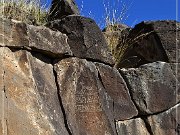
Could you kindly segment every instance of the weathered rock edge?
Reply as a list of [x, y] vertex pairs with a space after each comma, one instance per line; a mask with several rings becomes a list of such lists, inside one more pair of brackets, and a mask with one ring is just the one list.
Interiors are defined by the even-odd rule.
[[17, 21], [0, 18], [0, 23], [1, 21], [0, 28], [0, 46], [3, 47], [7, 47], [20, 49], [24, 48], [28, 50], [31, 50], [36, 51], [49, 56], [50, 57], [61, 57], [67, 55], [72, 55], [72, 53], [67, 42], [67, 37], [66, 35], [61, 33], [62, 32], [57, 32], [50, 30], [50, 29], [43, 26], [36, 26], [30, 25], [20, 22]]
[[[4, 83], [4, 78], [6, 78], [7, 81], [6, 82], [7, 84], [12, 83], [13, 85], [11, 86], [14, 86], [15, 83], [15, 86], [18, 84], [21, 86], [28, 87], [27, 83], [32, 84], [32, 82], [37, 84], [37, 89], [34, 89], [35, 93], [36, 93], [40, 92], [41, 94], [37, 94], [42, 96], [41, 97], [42, 98], [41, 100], [42, 102], [47, 101], [43, 99], [46, 99], [41, 95], [44, 95], [41, 92], [42, 89], [41, 86], [42, 83], [43, 85], [43, 82], [39, 81], [39, 77], [45, 79], [49, 79], [50, 76], [44, 77], [43, 76], [41, 71], [37, 72], [38, 71], [37, 69], [41, 67], [41, 69], [46, 68], [43, 70], [48, 69], [49, 69], [51, 70], [44, 71], [46, 75], [49, 72], [51, 72], [53, 75], [52, 70], [52, 64], [51, 67], [50, 69], [48, 65], [47, 67], [48, 63], [49, 65], [48, 59], [47, 61], [41, 60], [45, 57], [48, 56], [52, 57], [53, 58], [56, 58], [54, 57], [53, 57], [52, 56], [47, 53], [43, 53], [44, 54], [46, 54], [46, 56], [42, 56], [44, 57], [41, 59], [40, 57], [41, 56], [37, 56], [38, 55], [36, 54], [35, 54], [32, 56], [31, 55], [28, 51], [29, 51], [30, 51], [34, 52], [32, 51], [38, 52], [30, 48], [29, 50], [28, 47], [27, 46], [27, 50], [28, 50], [27, 52], [26, 50], [22, 50], [21, 52], [22, 45], [21, 47], [5, 46], [4, 48], [3, 44], [1, 48], [0, 46], [0, 49], [5, 48], [5, 50], [9, 50], [10, 47], [12, 52], [11, 54], [13, 55], [13, 57], [9, 57], [7, 56], [9, 55], [5, 56], [8, 60], [9, 58], [9, 62], [11, 66], [7, 66], [7, 69], [4, 70], [10, 71], [8, 76], [5, 76], [9, 73], [8, 72], [4, 72], [4, 71], [0, 69], [1, 74], [0, 83], [0, 88], [2, 88], [2, 92], [4, 97], [7, 98], [8, 98], [9, 95], [7, 93], [7, 89], [11, 90], [9, 91], [11, 95], [11, 96], [15, 96], [11, 93], [16, 92], [18, 91], [14, 91], [14, 89], [15, 87], [5, 87], [5, 85], [1, 85]], [[144, 130], [149, 130], [148, 133], [152, 134], [153, 131], [153, 135], [159, 135], [158, 132], [159, 134], [159, 130], [156, 130], [163, 126], [163, 128], [161, 128], [162, 132], [161, 130], [161, 135], [169, 135], [171, 132], [171, 128], [170, 131], [166, 131], [166, 130], [169, 125], [168, 125], [169, 123], [167, 124], [162, 125], [162, 123], [160, 124], [158, 123], [160, 122], [159, 119], [162, 120], [160, 119], [164, 120], [164, 118], [168, 118], [167, 121], [164, 121], [164, 123], [167, 122], [168, 120], [168, 122], [172, 120], [173, 119], [174, 119], [174, 114], [172, 118], [171, 116], [171, 113], [167, 113], [167, 115], [163, 116], [158, 114], [159, 112], [159, 110], [157, 114], [157, 112], [153, 113], [150, 112], [150, 116], [151, 118], [149, 118], [148, 114], [145, 120], [142, 120], [142, 122], [141, 121], [140, 119], [140, 123], [143, 123], [144, 123], [143, 127], [144, 125], [146, 129]], [[34, 79], [31, 83], [29, 80], [31, 79], [27, 78], [27, 76], [24, 76], [24, 74], [28, 74], [29, 73], [28, 64], [31, 65], [32, 69], [31, 68]], [[25, 42], [24, 42], [23, 41], [21, 38], [21, 36], [19, 37], [16, 35], [13, 41], [9, 41], [11, 42], [14, 43], [12, 42], [16, 43], [26, 43], [26, 39], [25, 41], [24, 39]], [[151, 126], [154, 124], [152, 121], [156, 121], [157, 123], [158, 124], [159, 124], [158, 126], [153, 128], [153, 126], [151, 130], [150, 130], [147, 128], [148, 125]], [[42, 124], [42, 126], [46, 127], [47, 121], [45, 118], [41, 118], [40, 117], [41, 121], [40, 123]], [[44, 112], [40, 112], [41, 114], [46, 113], [48, 113], [49, 106], [48, 108], [45, 104], [44, 109], [45, 107]], [[175, 122], [173, 120], [173, 123], [170, 123], [170, 124], [171, 127], [171, 124], [177, 124], [178, 125], [180, 123], [179, 120], [180, 119], [176, 119]], [[18, 96], [12, 98], [17, 98], [19, 102], [16, 104], [21, 104], [21, 99], [18, 99], [19, 94], [23, 94], [22, 93], [18, 93], [17, 92]], [[176, 131], [174, 132], [179, 132], [179, 130], [177, 126], [175, 130], [174, 125], [172, 126], [173, 132]], [[22, 68], [23, 74], [23, 76], [19, 71], [15, 72], [14, 72], [17, 68], [18, 70], [20, 66], [21, 70]], [[18, 82], [18, 83], [14, 80], [17, 80], [12, 77], [17, 76], [17, 79], [20, 75], [21, 76], [19, 81]], [[47, 93], [45, 94], [52, 96], [52, 95], [48, 93], [54, 92], [50, 90], [45, 92]], [[11, 104], [10, 107], [13, 108], [13, 113], [14, 112], [15, 112], [17, 111], [14, 111], [15, 110], [17, 106], [15, 107], [13, 107], [13, 104]], [[20, 130], [19, 129], [15, 127], [18, 126], [18, 124], [16, 125], [15, 126], [13, 125], [11, 123], [11, 126], [14, 126], [13, 128], [11, 128], [15, 130], [16, 129]], [[43, 63], [44, 61], [46, 66], [41, 66], [42, 65], [38, 63]], [[25, 117], [21, 118], [23, 117], [20, 118], [21, 121], [25, 119], [27, 118]], [[17, 60], [18, 61], [20, 61], [17, 65], [16, 61], [14, 64], [13, 62]], [[103, 102], [106, 104], [108, 104], [104, 102], [107, 102], [103, 99], [105, 98], [100, 99], [104, 101]], [[109, 111], [104, 113], [108, 113], [112, 111], [113, 110], [107, 110]], [[4, 61], [4, 59], [2, 61], [3, 64], [3, 62], [8, 63], [8, 61]], [[164, 110], [160, 113], [162, 113], [166, 112], [166, 110], [162, 109]], [[130, 120], [134, 121], [134, 118], [130, 118]], [[4, 52], [0, 54], [3, 56], [4, 57]], [[33, 95], [34, 93], [30, 91], [30, 95], [31, 94]], [[27, 61], [26, 56], [27, 55], [29, 59]], [[51, 88], [51, 85], [48, 85], [48, 88]], [[151, 117], [152, 115], [158, 115], [154, 117], [152, 117]], [[36, 130], [33, 130], [35, 131], [31, 131], [34, 133], [36, 133]], [[13, 103], [14, 102], [10, 100], [10, 102], [8, 103]], [[81, 60], [79, 61], [87, 61], [85, 60], [79, 59]], [[26, 103], [30, 103], [32, 106], [31, 102], [24, 102]], [[133, 127], [135, 126], [132, 126], [132, 129], [137, 129]], [[13, 51], [12, 51], [13, 49], [11, 48], [15, 48], [15, 50]], [[22, 81], [22, 82], [26, 82], [22, 84], [20, 82]], [[7, 100], [6, 99], [5, 104], [7, 104]], [[19, 114], [20, 110], [19, 112], [16, 113], [18, 114], [14, 114], [16, 115]], [[16, 29], [14, 30], [19, 34]], [[8, 33], [6, 33], [6, 36], [8, 36]], [[57, 85], [57, 81], [58, 81], [56, 78], [56, 83]], [[48, 105], [50, 105], [51, 107], [50, 101]], [[22, 105], [27, 105], [23, 103], [22, 103]], [[0, 123], [0, 127], [1, 129], [1, 124], [3, 123]], [[29, 128], [30, 131], [33, 128]], [[43, 131], [43, 133], [46, 133], [46, 131]], [[21, 49], [18, 51], [16, 50], [18, 49]], [[43, 52], [39, 51], [39, 53], [41, 53]], [[29, 60], [32, 62], [27, 62]], [[130, 132], [133, 132], [134, 134], [134, 131], [134, 130]], [[23, 42], [21, 42], [18, 41], [20, 40], [21, 41]], [[79, 58], [75, 58], [73, 59], [77, 59]], [[29, 98], [25, 99], [25, 100], [29, 100], [27, 99]], [[37, 105], [35, 101], [34, 103]], [[141, 117], [140, 115], [137, 117]], [[0, 129], [0, 133], [1, 135], [1, 131]], [[166, 69], [168, 70], [171, 68]], [[10, 126], [7, 127], [8, 129]], [[68, 132], [66, 131], [65, 131], [66, 133], [65, 134]], [[2, 39], [4, 38], [2, 37], [1, 37]], [[17, 37], [18, 40], [16, 40]], [[35, 58], [34, 56], [36, 55], [36, 56]], [[0, 65], [2, 66], [4, 64]], [[53, 98], [50, 99], [53, 100]], [[169, 105], [168, 109], [170, 107]], [[105, 109], [103, 110], [107, 111]], [[24, 117], [26, 115], [25, 113]], [[14, 117], [10, 118], [13, 119], [13, 118]], [[50, 119], [50, 118], [51, 117], [47, 118]], [[27, 124], [31, 125], [28, 123], [27, 123]], [[141, 132], [144, 133], [144, 131]], [[32, 57], [33, 57], [34, 58], [30, 58]], [[96, 75], [97, 77], [97, 72]], [[106, 96], [101, 96], [104, 97]], [[63, 107], [65, 108], [64, 105]], [[36, 109], [38, 108], [33, 108]], [[1, 28], [3, 28], [2, 26]], [[8, 54], [7, 52], [6, 54]], [[36, 58], [38, 57], [38, 59]], [[61, 60], [60, 62], [62, 62]], [[77, 70], [79, 70], [78, 68]], [[82, 70], [81, 68], [80, 70]], [[13, 72], [11, 72], [12, 70]], [[3, 83], [1, 83], [2, 81]], [[44, 84], [46, 84], [45, 82]], [[103, 94], [102, 92], [101, 94]], [[2, 96], [1, 94], [0, 96]], [[30, 107], [32, 107], [31, 105]], [[39, 105], [38, 107], [40, 107]], [[108, 107], [104, 107], [106, 108]], [[177, 117], [179, 118], [179, 116]], [[5, 124], [7, 124], [6, 122]], [[63, 125], [62, 127], [64, 127]], [[21, 130], [20, 132], [22, 132]], [[151, 131], [150, 133], [149, 131], [150, 131]], [[70, 132], [69, 134], [71, 134]], [[174, 135], [173, 133], [172, 135]], [[8, 40], [7, 41], [9, 42]], [[32, 66], [33, 65], [35, 66]], [[11, 80], [13, 81], [10, 81]], [[105, 86], [104, 87], [105, 89]], [[25, 96], [26, 98], [26, 95]], [[150, 123], [152, 124], [149, 124]]]

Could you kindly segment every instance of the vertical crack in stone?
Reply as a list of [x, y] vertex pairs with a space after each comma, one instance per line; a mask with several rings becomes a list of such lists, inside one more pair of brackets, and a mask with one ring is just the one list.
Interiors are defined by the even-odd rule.
[[124, 81], [126, 84], [128, 92], [130, 96], [131, 101], [133, 102], [135, 106], [138, 111], [138, 115], [139, 115], [141, 111], [140, 110], [140, 109], [136, 103], [133, 98], [133, 93], [132, 93], [130, 85], [127, 79], [123, 73], [119, 70], [118, 70], [120, 74], [124, 80]]
[[[2, 82], [3, 80], [2, 85], [3, 83], [2, 97], [2, 123], [3, 135], [8, 135], [8, 122], [7, 117], [8, 117], [8, 113], [7, 113], [4, 111], [8, 109], [8, 103], [6, 91], [5, 84], [5, 71], [3, 68]], [[6, 102], [4, 101], [7, 101], [7, 105], [5, 107]], [[7, 116], [5, 116], [6, 114]]]
[[154, 135], [150, 124], [149, 123], [147, 119], [148, 118], [144, 116], [140, 118], [143, 120], [147, 130], [148, 131], [150, 135]]
[[[97, 70], [97, 66], [96, 68], [98, 75], [98, 79], [99, 79], [101, 83], [103, 88], [106, 90], [104, 85], [100, 74], [98, 68]], [[116, 120], [114, 118], [114, 113], [113, 116], [113, 124], [115, 125], [113, 125], [115, 129], [114, 128], [115, 131], [114, 132], [118, 135], [116, 127]], [[113, 101], [113, 114], [114, 112], [114, 99]]]
[[63, 104], [62, 99], [60, 95], [60, 88], [58, 83], [57, 74], [55, 70], [54, 71], [54, 66], [53, 68], [53, 72], [55, 77], [55, 81], [57, 89], [57, 93], [60, 105], [61, 109], [63, 114], [65, 127], [68, 132], [69, 135], [73, 135], [70, 128], [69, 127], [66, 114]]

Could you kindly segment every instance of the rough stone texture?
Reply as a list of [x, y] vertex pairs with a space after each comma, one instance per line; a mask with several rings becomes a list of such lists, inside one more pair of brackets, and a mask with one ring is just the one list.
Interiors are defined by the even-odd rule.
[[[171, 69], [170, 65], [164, 62], [155, 62], [153, 63], [148, 64], [141, 66], [139, 67], [141, 68], [134, 68], [121, 70], [121, 71], [124, 75], [128, 84], [133, 99], [141, 112], [142, 113], [146, 113], [151, 114], [163, 111], [168, 109], [175, 105], [179, 100], [179, 92], [180, 90], [176, 91], [176, 82], [176, 78]], [[175, 99], [177, 98], [178, 100]]]
[[41, 26], [37, 27], [28, 25], [27, 28], [28, 35], [29, 39], [29, 47], [34, 48], [40, 52], [42, 52], [47, 55], [54, 57], [61, 57], [65, 55], [72, 55], [72, 53], [69, 46], [67, 42], [67, 36], [63, 34], [60, 32], [56, 32], [49, 29], [43, 26]]
[[170, 65], [174, 74], [176, 77], [179, 83], [180, 81], [180, 63], [171, 63]]
[[[128, 59], [123, 59], [125, 67], [134, 67], [134, 65], [140, 68], [122, 69], [119, 73], [116, 69], [109, 66], [114, 64], [111, 55], [110, 55], [104, 38], [100, 30], [93, 20], [78, 16], [69, 16], [63, 19], [55, 21], [50, 23], [53, 28], [61, 32], [51, 30], [42, 26], [37, 27], [25, 24], [17, 21], [4, 19], [0, 18], [0, 111], [0, 135], [115, 135], [118, 133], [120, 135], [180, 135], [180, 121], [179, 117], [180, 105], [178, 104], [180, 99], [180, 76], [179, 59], [175, 58], [179, 53], [179, 29], [176, 30], [177, 34], [177, 41], [176, 48], [174, 39], [175, 35], [174, 22], [170, 21], [144, 22], [138, 25], [129, 33], [127, 38], [132, 38], [134, 34], [141, 30], [140, 34], [144, 33], [145, 37], [133, 44], [129, 51], [130, 55], [126, 55]], [[170, 63], [160, 62], [156, 62], [144, 65], [139, 67], [139, 65], [158, 60], [165, 61]], [[137, 61], [130, 58], [137, 56]], [[50, 64], [54, 61], [54, 65]], [[67, 34], [67, 36], [61, 33]]]
[[21, 22], [13, 22], [7, 19], [1, 18], [0, 19], [0, 46], [10, 46], [15, 47], [13, 46], [17, 47], [28, 46], [29, 44], [26, 28], [26, 24]]
[[143, 120], [141, 118], [138, 118], [129, 120], [123, 121], [121, 121], [117, 122], [117, 129], [118, 135], [150, 135]]
[[76, 58], [69, 58], [60, 61], [55, 65], [55, 69], [57, 73], [58, 78], [58, 82], [60, 89], [60, 96], [62, 97], [62, 101], [65, 111], [67, 119], [68, 126], [69, 126], [73, 135], [116, 135], [115, 129], [114, 120], [110, 109], [106, 102], [106, 98], [105, 91], [100, 82], [98, 78], [98, 73], [94, 64], [90, 62]]
[[78, 15], [80, 14], [77, 6], [76, 5], [74, 0], [52, 0], [52, 4], [50, 10], [48, 18], [49, 21], [52, 21], [58, 19], [62, 19], [62, 18], [67, 16], [70, 15], [74, 15], [72, 14]]
[[33, 50], [39, 52], [43, 53], [41, 54], [46, 54], [50, 56], [51, 57], [61, 57], [64, 55], [71, 55], [72, 53], [69, 46], [67, 42], [67, 36], [63, 34], [60, 32], [55, 32], [43, 26], [39, 26], [37, 27], [20, 22], [14, 21], [12, 21], [5, 19], [0, 18], [0, 46], [6, 46], [14, 48], [25, 48], [29, 50]]
[[94, 60], [99, 61], [110, 64], [114, 64], [112, 57], [108, 49], [107, 44], [103, 35], [100, 29], [92, 19], [84, 17], [78, 16], [67, 16], [67, 17], [61, 20], [57, 20], [52, 22], [48, 24], [48, 28], [49, 27], [52, 29], [61, 31], [63, 33], [67, 34], [68, 38], [68, 43], [75, 57], [90, 59]]
[[64, 118], [61, 109], [60, 103], [58, 98], [57, 89], [54, 76], [53, 75], [53, 67], [50, 63], [50, 60], [46, 58], [42, 58], [42, 55], [36, 55], [36, 57], [32, 56], [29, 52], [21, 50], [19, 51], [12, 51], [5, 47], [0, 47], [0, 70], [1, 74], [0, 79], [0, 91], [1, 89], [0, 99], [1, 103], [0, 108], [0, 132], [4, 134], [13, 135], [58, 135], [62, 134], [64, 135], [68, 135], [67, 131], [64, 124]]
[[131, 118], [137, 115], [138, 113], [138, 112], [131, 99], [129, 93], [129, 91], [125, 82], [120, 74], [117, 69], [113, 68], [103, 64], [96, 63], [96, 65], [98, 69], [102, 83], [106, 91], [108, 97], [106, 101], [107, 102], [109, 102], [109, 106], [112, 106], [113, 114], [115, 120], [123, 120]]
[[[136, 25], [130, 32], [126, 39], [132, 47], [128, 47], [128, 51], [126, 54], [123, 58], [123, 60], [126, 60], [126, 63], [122, 63], [117, 67], [137, 67], [143, 64], [144, 64], [157, 61], [161, 61], [173, 63], [177, 63], [177, 61], [180, 61], [180, 58], [178, 54], [176, 59], [176, 56], [177, 52], [180, 52], [180, 41], [179, 43], [180, 37], [180, 23], [175, 21], [169, 21], [165, 20], [167, 21], [155, 21], [143, 22], [139, 24]], [[130, 59], [137, 56], [136, 60], [132, 60]], [[129, 61], [130, 61], [129, 64], [125, 64]]]
[[[180, 40], [180, 38], [178, 35], [176, 38], [176, 34], [179, 35], [180, 31], [178, 28], [176, 32], [176, 24], [179, 25], [179, 22], [173, 21], [158, 21], [152, 22], [154, 21], [151, 21], [147, 22], [143, 22], [137, 25], [132, 32], [132, 34], [140, 32], [141, 34], [144, 33], [152, 32], [152, 33], [141, 41], [139, 41], [136, 51], [144, 57], [149, 61], [159, 61], [161, 60], [166, 62], [167, 61], [171, 62], [174, 63], [177, 61], [176, 58], [176, 51], [179, 51], [180, 47], [180, 45], [178, 41], [176, 45], [176, 40]], [[160, 50], [161, 51], [152, 50], [158, 47]], [[146, 50], [143, 45], [144, 45], [151, 49], [148, 49], [148, 51], [146, 47]], [[163, 52], [163, 48], [164, 50], [166, 52]], [[166, 59], [167, 56], [167, 60]]]
[[166, 111], [162, 113], [155, 115], [150, 116], [148, 119], [149, 122], [151, 126], [151, 129], [154, 135], [179, 135], [180, 133], [180, 104], [177, 105]]

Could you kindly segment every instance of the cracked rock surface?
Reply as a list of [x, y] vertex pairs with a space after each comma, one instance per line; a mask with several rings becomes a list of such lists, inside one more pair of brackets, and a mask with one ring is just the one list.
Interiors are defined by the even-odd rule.
[[60, 91], [60, 93], [59, 93], [62, 98], [62, 102], [64, 106], [67, 117], [67, 122], [71, 130], [73, 135], [89, 135], [87, 134], [94, 135], [98, 134], [100, 135], [111, 134], [115, 134], [115, 128], [114, 121], [111, 115], [113, 115], [108, 111], [112, 111], [106, 106], [106, 101], [104, 101], [105, 94], [104, 91], [105, 91], [101, 84], [102, 83], [98, 80], [98, 76], [96, 68], [94, 64], [85, 60], [83, 60], [76, 58], [68, 58], [70, 59], [65, 59], [55, 64], [55, 70], [57, 73], [58, 82]]
[[95, 21], [89, 18], [80, 16], [71, 15], [66, 17], [61, 20], [56, 20], [49, 23], [48, 26], [49, 27], [52, 29], [60, 31], [68, 36], [68, 43], [72, 51], [74, 56], [76, 57], [94, 60], [95, 61], [99, 61], [108, 64], [113, 65], [114, 63], [112, 56], [109, 50], [105, 39], [100, 29], [95, 22]]
[[179, 91], [176, 90], [176, 87], [178, 87], [176, 83], [176, 78], [172, 71], [170, 66], [168, 63], [162, 62], [153, 62], [155, 63], [146, 64], [138, 68], [134, 68], [126, 69], [121, 70], [130, 88], [131, 93], [132, 97], [139, 109], [141, 114], [151, 114], [159, 112], [161, 112], [170, 108], [179, 102]]
[[0, 82], [1, 94], [0, 98], [1, 104], [1, 110], [0, 115], [1, 114], [0, 120], [1, 126], [1, 131], [3, 134], [14, 135], [18, 134], [19, 135], [34, 135], [45, 134], [60, 135], [58, 134], [68, 135], [67, 131], [64, 125], [64, 120], [61, 109], [57, 93], [57, 89], [55, 81], [53, 74], [53, 68], [48, 59], [42, 59], [44, 60], [39, 59], [41, 55], [37, 57], [32, 56], [31, 53], [22, 50], [14, 52], [8, 48], [4, 47], [0, 47], [0, 61], [1, 65], [0, 67], [0, 71], [4, 73], [4, 75], [0, 77], [1, 83]]
[[[167, 46], [171, 44], [174, 45], [174, 41], [171, 42], [168, 37], [167, 45], [164, 37], [158, 39], [162, 40], [163, 50], [159, 47], [157, 52], [163, 52], [168, 54], [164, 55], [160, 54], [156, 58], [162, 56], [162, 60], [167, 56], [164, 62], [153, 60], [145, 64], [135, 68], [131, 68], [117, 69], [113, 67], [114, 63], [113, 59], [108, 50], [107, 45], [100, 30], [93, 20], [79, 16], [67, 16], [63, 19], [52, 22], [52, 28], [57, 28], [56, 31], [50, 29], [44, 26], [37, 27], [13, 20], [0, 18], [0, 116], [0, 135], [180, 135], [180, 115], [179, 77], [179, 65], [178, 61], [174, 62], [174, 46]], [[161, 22], [146, 24], [156, 30], [162, 34], [166, 34], [164, 31], [174, 28], [174, 22]], [[174, 30], [169, 30], [167, 35]], [[150, 58], [149, 52], [146, 58]]]

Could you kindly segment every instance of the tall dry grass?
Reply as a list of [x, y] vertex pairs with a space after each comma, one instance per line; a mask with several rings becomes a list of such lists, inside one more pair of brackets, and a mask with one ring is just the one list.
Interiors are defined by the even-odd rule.
[[46, 23], [47, 21], [47, 14], [48, 12], [46, 10], [45, 5], [42, 5], [40, 0], [0, 0], [0, 16], [6, 18], [10, 19], [14, 19], [20, 21], [30, 24], [37, 25], [42, 25]]

